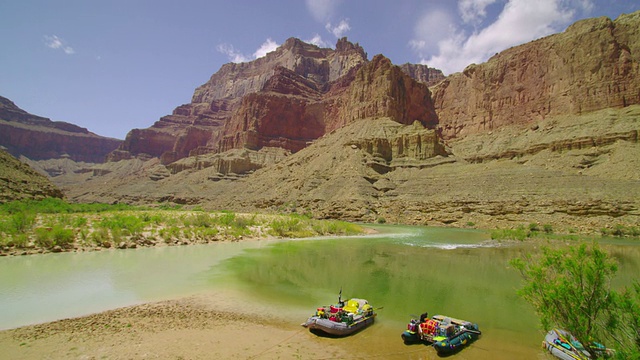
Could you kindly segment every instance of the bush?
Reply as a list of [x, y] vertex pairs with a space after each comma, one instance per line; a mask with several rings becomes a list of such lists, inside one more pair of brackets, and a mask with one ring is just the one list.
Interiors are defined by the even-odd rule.
[[24, 233], [31, 229], [35, 222], [36, 217], [34, 213], [23, 211], [12, 214], [9, 218], [9, 228], [11, 231], [11, 233]]
[[593, 339], [601, 341], [606, 339], [617, 344], [617, 355], [621, 358], [636, 358], [640, 353], [640, 336], [637, 331], [640, 320], [640, 285], [635, 284], [635, 294], [627, 289], [622, 295], [611, 289], [611, 281], [617, 270], [617, 262], [595, 243], [590, 247], [584, 244], [566, 249], [558, 249], [542, 248], [542, 255], [537, 259], [529, 255], [511, 260], [511, 265], [520, 272], [526, 284], [517, 293], [532, 304], [545, 330], [556, 327], [566, 329], [584, 342]]
[[75, 235], [73, 230], [59, 225], [53, 227], [51, 232], [53, 240], [54, 246], [57, 245], [62, 247], [66, 247], [69, 245], [73, 244], [75, 239]]
[[93, 230], [88, 237], [90, 241], [92, 241], [98, 245], [102, 245], [109, 241], [110, 239], [110, 235], [108, 229], [104, 228], [98, 228]]
[[3, 246], [12, 246], [16, 248], [25, 248], [29, 242], [29, 238], [27, 234], [15, 234], [5, 239], [4, 240]]
[[301, 232], [302, 228], [302, 225], [299, 219], [295, 218], [287, 218], [274, 220], [270, 223], [270, 228], [269, 233], [270, 233], [276, 236], [287, 237], [294, 237], [294, 234]]
[[54, 243], [51, 228], [44, 228], [40, 227], [35, 229], [35, 244], [38, 246], [45, 248], [50, 248], [54, 246]]
[[495, 240], [518, 240], [523, 241], [531, 234], [522, 227], [519, 227], [515, 229], [496, 229], [491, 232], [491, 238]]
[[129, 235], [136, 235], [142, 232], [144, 228], [144, 224], [141, 219], [136, 216], [130, 215], [126, 215], [118, 214], [102, 219], [99, 225], [106, 228], [111, 230], [112, 232], [116, 232], [120, 235], [124, 229]]

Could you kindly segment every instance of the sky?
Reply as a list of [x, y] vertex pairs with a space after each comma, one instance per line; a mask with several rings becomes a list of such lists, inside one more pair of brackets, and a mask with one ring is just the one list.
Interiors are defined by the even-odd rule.
[[567, 26], [580, 19], [604, 16], [614, 19], [623, 14], [640, 10], [640, 0], [295, 0], [0, 0], [0, 95], [9, 99], [29, 113], [82, 126], [99, 135], [123, 139], [131, 129], [148, 127], [180, 105], [189, 103], [195, 89], [206, 82], [225, 63], [251, 61], [268, 53], [292, 37], [323, 47], [334, 48], [338, 39], [343, 37], [362, 46], [371, 60], [376, 54], [383, 54], [395, 64], [420, 63], [442, 70], [446, 74], [462, 71], [469, 64], [483, 62], [496, 53], [516, 45], [565, 30]]

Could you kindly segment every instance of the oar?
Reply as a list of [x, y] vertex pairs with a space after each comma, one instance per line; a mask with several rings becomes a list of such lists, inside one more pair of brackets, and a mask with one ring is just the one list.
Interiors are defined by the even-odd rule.
[[[565, 338], [557, 329], [552, 330], [554, 331], [559, 338], [569, 345], [569, 346], [573, 351], [572, 357], [579, 359], [587, 359], [582, 353], [582, 352], [575, 348], [572, 343]], [[575, 355], [574, 357], [573, 355], [574, 353]]]

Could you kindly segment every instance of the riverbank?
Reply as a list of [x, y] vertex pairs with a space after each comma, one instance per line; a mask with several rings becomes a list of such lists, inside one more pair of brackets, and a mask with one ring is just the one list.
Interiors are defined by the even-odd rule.
[[[294, 322], [278, 318], [272, 309], [268, 310], [258, 304], [242, 301], [233, 293], [210, 294], [127, 307], [82, 317], [23, 327], [16, 329], [0, 331], [0, 347], [5, 358], [10, 359], [229, 359], [276, 359], [281, 358], [328, 359], [349, 357], [347, 352], [330, 339], [315, 336]], [[233, 304], [243, 304], [242, 308]]]
[[202, 210], [175, 210], [132, 208], [118, 209], [114, 206], [104, 209], [89, 211], [83, 208], [73, 209], [82, 205], [66, 204], [59, 200], [46, 199], [41, 202], [8, 204], [5, 209], [0, 208], [0, 256], [28, 255], [50, 253], [99, 251], [109, 249], [128, 249], [142, 247], [173, 246], [254, 239], [279, 238], [300, 238], [313, 236], [362, 234], [366, 231], [356, 224], [335, 220], [317, 220], [295, 214], [237, 214], [229, 211], [213, 212], [206, 212]]

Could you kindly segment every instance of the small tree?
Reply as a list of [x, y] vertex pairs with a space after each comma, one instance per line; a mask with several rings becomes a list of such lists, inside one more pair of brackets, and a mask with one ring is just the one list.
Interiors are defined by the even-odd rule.
[[616, 304], [615, 297], [611, 290], [611, 280], [617, 269], [617, 263], [595, 244], [590, 247], [583, 245], [566, 249], [551, 249], [544, 246], [540, 259], [533, 259], [530, 255], [512, 260], [511, 264], [520, 272], [525, 281], [524, 287], [518, 293], [534, 306], [544, 328], [561, 327], [571, 332], [579, 339], [585, 341], [606, 335], [604, 325], [609, 323], [608, 318]]

